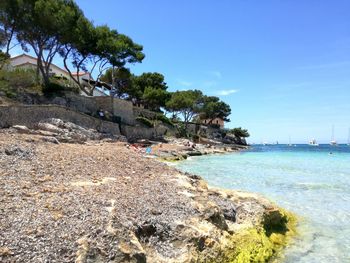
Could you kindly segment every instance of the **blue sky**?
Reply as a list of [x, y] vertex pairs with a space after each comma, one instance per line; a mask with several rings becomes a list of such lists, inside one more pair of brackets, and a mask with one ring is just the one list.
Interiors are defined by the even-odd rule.
[[122, 33], [129, 35], [134, 41], [143, 45], [146, 56], [144, 63], [130, 66], [133, 73], [158, 72], [164, 74], [170, 90], [185, 89], [200, 89], [207, 94], [220, 96], [224, 101], [230, 104], [232, 109], [231, 122], [227, 126], [248, 128], [251, 134], [250, 142], [273, 141], [287, 142], [290, 134], [293, 142], [305, 142], [314, 137], [320, 142], [329, 142], [331, 135], [331, 126], [335, 125], [335, 133], [337, 141], [346, 141], [350, 124], [350, 21], [349, 17], [350, 1], [332, 0], [220, 0], [180, 0], [174, 1], [154, 0], [150, 1], [142, 0], [101, 0], [97, 1], [79, 0], [77, 2], [88, 17], [97, 24], [106, 24]]

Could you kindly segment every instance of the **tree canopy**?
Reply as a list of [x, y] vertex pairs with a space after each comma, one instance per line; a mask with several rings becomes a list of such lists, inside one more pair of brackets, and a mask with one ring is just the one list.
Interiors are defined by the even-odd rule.
[[220, 118], [227, 122], [229, 122], [228, 116], [231, 114], [231, 109], [229, 105], [222, 101], [217, 97], [213, 96], [203, 96], [202, 100], [202, 104], [203, 106], [201, 109], [200, 118], [203, 119], [209, 120], [209, 124], [210, 123], [216, 118]]
[[235, 128], [229, 131], [229, 133], [233, 134], [235, 137], [246, 138], [250, 136], [250, 135], [247, 129], [243, 129], [240, 127], [236, 128]]
[[[86, 95], [92, 95], [96, 84], [100, 80], [108, 83], [115, 87], [117, 96], [123, 98], [143, 103], [145, 107], [154, 111], [165, 109], [173, 114], [182, 116], [186, 129], [189, 122], [195, 117], [212, 121], [216, 118], [221, 118], [225, 121], [230, 121], [228, 118], [231, 113], [231, 109], [229, 105], [222, 101], [218, 97], [205, 95], [199, 90], [192, 90], [169, 92], [164, 75], [157, 72], [146, 72], [139, 75], [133, 75], [127, 67], [130, 64], [141, 63], [145, 57], [142, 46], [136, 43], [129, 37], [106, 25], [96, 25], [86, 17], [74, 0], [0, 0], [0, 48], [4, 51], [0, 51], [0, 68], [9, 56], [9, 50], [19, 44], [25, 52], [31, 50], [37, 55], [37, 76], [41, 76], [44, 85], [48, 87], [51, 81], [51, 73], [50, 69], [54, 58], [61, 57], [64, 65], [72, 80]], [[96, 75], [96, 82], [84, 82], [77, 76], [81, 71]], [[250, 134], [241, 130], [242, 137]]]
[[[74, 70], [78, 72], [82, 70], [86, 71], [88, 65], [91, 65], [90, 73], [98, 68], [98, 79], [108, 67], [123, 67], [127, 64], [141, 62], [145, 56], [142, 51], [144, 47], [133, 42], [131, 38], [105, 25], [100, 26], [96, 26], [84, 16], [83, 12], [73, 0], [2, 0], [0, 4], [0, 44], [6, 47], [7, 54], [11, 46], [11, 42], [15, 36], [25, 51], [32, 49], [38, 59], [38, 63], [37, 68], [43, 78], [44, 85], [47, 85], [50, 81], [50, 67], [55, 56], [59, 54], [63, 57], [65, 67], [75, 82], [81, 87], [80, 80], [74, 78], [69, 64], [72, 64]], [[91, 94], [92, 90], [83, 89], [84, 93]]]
[[200, 112], [201, 105], [200, 105], [203, 95], [203, 93], [199, 90], [188, 90], [184, 91], [177, 91], [172, 94], [170, 100], [166, 103], [166, 107], [170, 112], [174, 112], [182, 115], [182, 116], [184, 120], [185, 126], [187, 129], [188, 122], [191, 121], [194, 116]]

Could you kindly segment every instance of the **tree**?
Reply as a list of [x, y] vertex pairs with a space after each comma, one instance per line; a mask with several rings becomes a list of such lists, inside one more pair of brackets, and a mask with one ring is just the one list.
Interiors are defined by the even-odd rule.
[[152, 87], [146, 87], [143, 94], [142, 99], [146, 107], [147, 108], [154, 111], [160, 111], [160, 107], [165, 107], [166, 103], [171, 97], [170, 93], [165, 90], [161, 89], [157, 89]]
[[121, 67], [119, 68], [111, 68], [107, 69], [103, 75], [100, 78], [101, 81], [108, 83], [115, 86], [116, 88], [116, 95], [120, 98], [127, 98], [128, 96], [128, 89], [129, 91], [132, 84], [131, 82], [132, 75], [129, 69], [127, 68]]
[[166, 91], [168, 87], [164, 80], [164, 76], [161, 74], [156, 72], [150, 73], [152, 72], [146, 72], [148, 73], [144, 73], [139, 76], [134, 76], [131, 78], [132, 84], [129, 90], [127, 90], [128, 95], [132, 98], [134, 98], [141, 101], [145, 92], [146, 88], [151, 88], [157, 90], [157, 89], [161, 90]]
[[18, 3], [18, 11], [20, 15], [15, 17], [15, 21], [17, 36], [17, 38], [26, 51], [28, 46], [33, 49], [37, 57], [38, 74], [40, 72], [43, 78], [44, 85], [48, 85], [50, 81], [50, 68], [54, 57], [63, 49], [63, 40], [69, 34], [71, 29], [74, 28], [76, 21], [80, 14], [78, 7], [73, 0], [12, 0]]
[[22, 13], [20, 7], [19, 9], [18, 1], [12, 0], [1, 0], [0, 3], [0, 48], [5, 48], [3, 53], [7, 56], [9, 56], [9, 51], [13, 48], [18, 44], [12, 44], [16, 37], [16, 31], [19, 25], [18, 19]]
[[203, 95], [201, 91], [197, 90], [188, 90], [186, 91], [178, 91], [174, 92], [171, 96], [171, 98], [166, 104], [166, 109], [171, 112], [182, 114], [183, 120], [184, 120], [185, 130], [187, 130], [189, 121], [200, 112], [201, 105], [200, 105], [203, 98]]
[[[143, 48], [141, 45], [134, 43], [127, 35], [119, 34], [116, 30], [112, 30], [107, 26], [102, 26], [94, 27], [90, 22], [85, 19], [81, 18], [78, 24], [75, 37], [65, 45], [65, 60], [70, 56], [72, 59], [72, 63], [78, 72], [82, 69], [86, 71], [86, 63], [89, 62], [93, 65], [89, 73], [93, 73], [96, 68], [98, 70], [96, 82], [97, 80], [98, 82], [105, 72], [107, 70], [111, 68], [123, 68], [128, 63], [142, 62], [145, 56], [142, 52]], [[86, 94], [91, 95], [95, 87], [93, 87], [89, 90], [83, 90]], [[80, 85], [79, 80], [76, 80], [77, 84]], [[67, 70], [68, 70], [67, 62], [66, 64], [65, 62]]]
[[81, 85], [80, 78], [75, 78], [68, 64], [69, 60], [70, 61], [78, 76], [81, 70], [87, 71], [87, 63], [92, 61], [96, 52], [96, 43], [97, 39], [94, 27], [92, 23], [87, 19], [85, 17], [82, 12], [81, 12], [76, 22], [75, 27], [71, 28], [71, 33], [68, 37], [64, 38], [64, 47], [60, 53], [63, 58], [64, 65], [65, 69], [69, 72], [71, 79], [87, 94], [90, 92]]
[[209, 124], [216, 118], [220, 118], [227, 122], [229, 122], [228, 116], [231, 114], [231, 109], [229, 105], [222, 101], [217, 97], [213, 96], [204, 96], [203, 99], [201, 111], [200, 116], [201, 119], [205, 119], [209, 120]]
[[240, 127], [236, 128], [235, 128], [229, 131], [231, 132], [228, 132], [232, 134], [236, 137], [242, 138], [246, 138], [250, 136], [250, 135], [247, 129], [243, 129]]

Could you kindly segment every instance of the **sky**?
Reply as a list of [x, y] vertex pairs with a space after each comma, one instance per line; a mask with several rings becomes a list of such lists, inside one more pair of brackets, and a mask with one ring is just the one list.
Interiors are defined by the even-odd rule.
[[138, 75], [144, 72], [159, 72], [163, 74], [170, 90], [201, 89], [205, 94], [218, 96], [232, 107], [231, 122], [225, 125], [230, 128], [241, 126], [248, 129], [251, 135], [249, 142], [288, 142], [289, 135], [293, 143], [306, 143], [313, 137], [319, 142], [329, 142], [331, 138], [332, 124], [335, 128], [335, 138], [340, 142], [346, 142], [350, 125], [350, 1], [346, 0], [197, 0], [178, 0], [174, 1], [154, 0], [101, 0], [97, 1], [77, 0], [85, 15], [97, 25], [106, 24], [124, 34], [128, 35], [136, 42], [143, 45], [146, 56], [142, 64], [130, 65], [131, 71]]

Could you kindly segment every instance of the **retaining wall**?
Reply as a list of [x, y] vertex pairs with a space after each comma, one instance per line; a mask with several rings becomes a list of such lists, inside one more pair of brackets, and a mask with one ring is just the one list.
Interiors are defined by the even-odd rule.
[[119, 125], [115, 123], [111, 122], [103, 121], [98, 119], [62, 106], [54, 105], [17, 105], [13, 106], [0, 106], [0, 128], [7, 128], [16, 125], [24, 125], [30, 128], [35, 128], [36, 124], [41, 121], [45, 119], [52, 118], [58, 118], [62, 120], [71, 122], [83, 127], [90, 129], [94, 129], [100, 132], [105, 133], [109, 133], [115, 135], [120, 135]]

